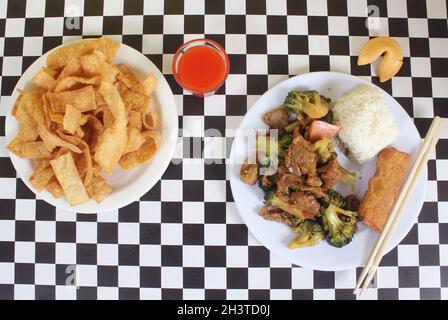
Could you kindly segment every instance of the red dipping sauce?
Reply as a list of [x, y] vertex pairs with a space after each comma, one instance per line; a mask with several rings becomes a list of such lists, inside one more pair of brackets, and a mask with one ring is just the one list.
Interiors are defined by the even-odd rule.
[[197, 39], [186, 43], [178, 49], [173, 60], [173, 73], [176, 80], [180, 86], [199, 97], [211, 96], [225, 81], [229, 72], [229, 62], [228, 57], [223, 48], [217, 43], [211, 40], [205, 39]]

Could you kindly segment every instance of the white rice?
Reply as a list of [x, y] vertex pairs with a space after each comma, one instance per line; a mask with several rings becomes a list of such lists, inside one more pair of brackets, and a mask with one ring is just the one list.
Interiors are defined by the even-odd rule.
[[370, 159], [376, 155], [384, 148], [392, 143], [396, 138], [398, 134], [398, 128], [394, 121], [394, 117], [386, 105], [380, 91], [374, 88], [367, 86], [363, 86], [353, 90], [353, 91], [337, 100], [332, 109], [333, 111], [335, 123], [342, 127], [339, 137], [349, 150], [349, 155], [352, 159], [361, 163]]

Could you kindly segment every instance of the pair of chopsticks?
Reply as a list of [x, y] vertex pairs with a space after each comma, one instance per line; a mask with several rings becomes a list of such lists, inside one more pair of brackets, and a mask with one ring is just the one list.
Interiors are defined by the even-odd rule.
[[422, 172], [426, 167], [427, 162], [439, 139], [443, 125], [446, 120], [439, 117], [435, 117], [431, 125], [408, 176], [399, 196], [390, 214], [382, 232], [372, 252], [368, 261], [359, 278], [353, 293], [361, 296], [370, 283], [377, 270], [386, 248], [402, 216], [420, 177]]

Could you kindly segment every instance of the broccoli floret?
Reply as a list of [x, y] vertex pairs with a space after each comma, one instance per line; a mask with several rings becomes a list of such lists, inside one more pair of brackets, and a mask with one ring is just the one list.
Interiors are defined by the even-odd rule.
[[329, 111], [329, 104], [330, 100], [320, 95], [315, 90], [303, 91], [294, 90], [289, 92], [284, 102], [284, 106], [289, 110], [297, 114], [304, 112], [310, 117], [314, 119], [318, 119], [323, 117], [327, 115]]
[[276, 193], [273, 190], [266, 193], [265, 196], [264, 202], [266, 205], [270, 205], [275, 206], [281, 209], [286, 212], [291, 214], [299, 218], [303, 216], [303, 211], [298, 208], [287, 202], [279, 198]]
[[325, 191], [325, 192], [327, 196], [326, 198], [321, 198], [320, 197], [319, 202], [321, 206], [320, 208], [320, 212], [321, 216], [323, 216], [325, 211], [328, 207], [331, 204], [337, 206], [335, 207], [344, 208], [345, 210], [346, 204], [346, 199], [340, 193], [333, 189], [329, 189]]
[[326, 192], [329, 197], [329, 199], [328, 204], [324, 207], [328, 207], [329, 204], [332, 204], [336, 206], [336, 207], [343, 208], [346, 206], [346, 201], [344, 197], [338, 192], [332, 189], [328, 189]]
[[303, 222], [304, 221], [300, 218], [295, 216], [289, 215], [289, 219], [292, 227], [294, 228], [298, 226], [299, 224]]
[[296, 227], [292, 230], [298, 234], [298, 235], [295, 239], [291, 241], [288, 245], [289, 249], [293, 249], [307, 247], [317, 245], [320, 241], [324, 239], [324, 232], [322, 226], [315, 220], [306, 220], [302, 222]]
[[322, 139], [318, 141], [313, 144], [314, 150], [318, 153], [319, 157], [319, 164], [324, 164], [328, 162], [328, 161], [332, 156], [334, 152], [333, 144], [332, 144], [331, 140], [327, 138], [328, 139]]
[[342, 247], [350, 243], [357, 229], [357, 224], [359, 217], [358, 212], [344, 210], [332, 204], [330, 204], [323, 214], [322, 219], [325, 232], [325, 237], [327, 242], [331, 245], [337, 247]]
[[309, 103], [313, 101], [314, 95], [318, 93], [314, 90], [306, 91], [291, 90], [288, 94], [284, 102], [284, 106], [291, 111], [295, 113], [298, 113], [303, 112], [303, 108], [306, 103]]

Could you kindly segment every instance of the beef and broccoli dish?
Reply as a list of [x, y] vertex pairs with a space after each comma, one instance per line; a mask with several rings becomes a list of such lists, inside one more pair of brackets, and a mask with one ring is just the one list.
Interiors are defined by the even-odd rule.
[[331, 246], [340, 247], [347, 245], [352, 239], [357, 229], [359, 200], [353, 195], [343, 196], [332, 188], [339, 183], [354, 183], [355, 175], [344, 168], [339, 164], [335, 150], [333, 138], [338, 135], [341, 128], [331, 123], [333, 119], [329, 104], [331, 100], [314, 91], [302, 91], [294, 90], [289, 92], [282, 107], [277, 108], [263, 115], [263, 122], [271, 129], [264, 134], [258, 133], [256, 139], [256, 160], [253, 164], [246, 160], [240, 168], [240, 178], [245, 183], [258, 186], [264, 191], [264, 205], [259, 212], [260, 216], [267, 220], [275, 221], [289, 226], [296, 235], [289, 245], [291, 249], [313, 246], [325, 239]]

